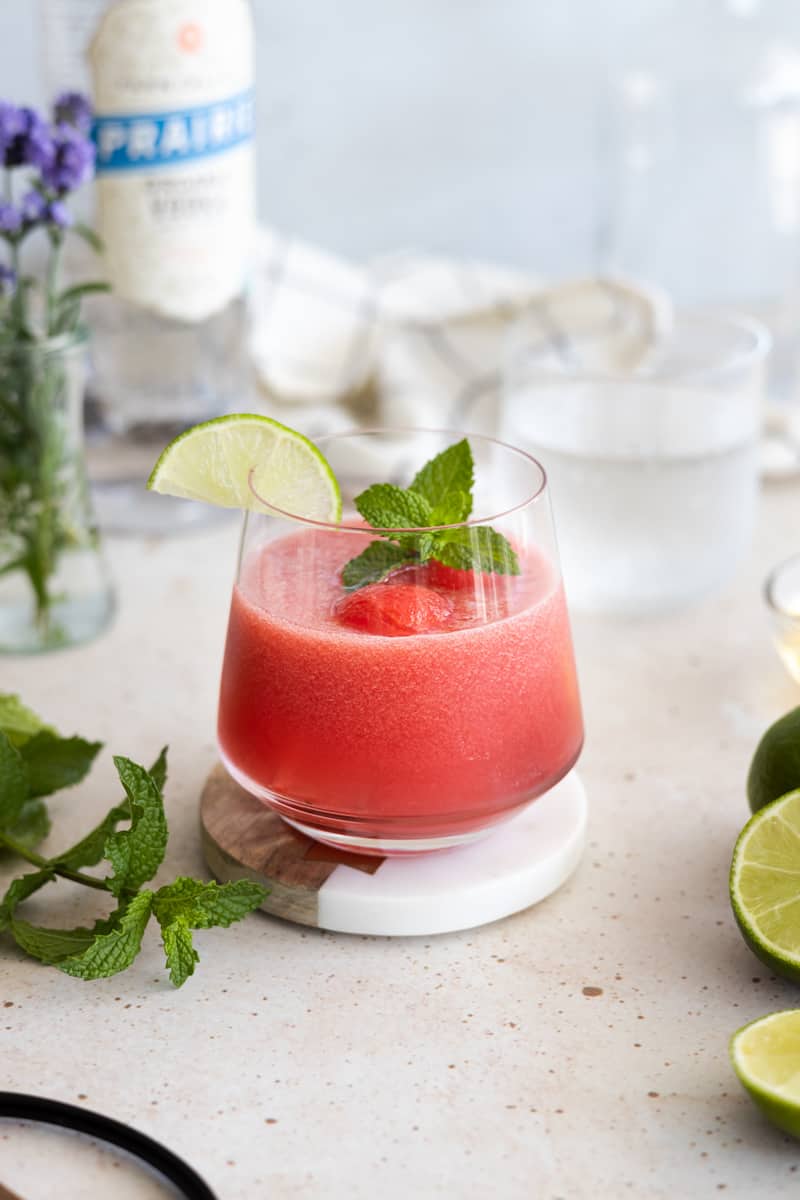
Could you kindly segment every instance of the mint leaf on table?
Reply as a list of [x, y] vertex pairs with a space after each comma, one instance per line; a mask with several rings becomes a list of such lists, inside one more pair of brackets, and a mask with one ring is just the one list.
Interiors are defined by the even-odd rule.
[[0, 732], [0, 829], [6, 829], [14, 825], [19, 819], [24, 806], [30, 795], [28, 769], [19, 751], [11, 742], [5, 733]]
[[20, 947], [28, 954], [47, 964], [56, 964], [60, 960], [85, 951], [96, 941], [95, 930], [84, 928], [62, 930], [32, 925], [24, 920], [12, 919], [10, 927], [12, 935]]
[[[345, 565], [341, 576], [343, 585], [350, 590], [383, 580], [400, 567], [434, 559], [448, 566], [485, 573], [520, 574], [519, 558], [504, 535], [485, 525], [464, 526], [473, 509], [474, 461], [468, 439], [462, 439], [436, 456], [417, 473], [408, 490], [389, 484], [374, 484], [355, 498], [356, 509], [385, 542], [371, 542], [363, 552]], [[435, 528], [455, 525], [460, 528]]]
[[179, 987], [192, 975], [200, 958], [194, 947], [191, 929], [183, 919], [178, 918], [163, 930], [163, 942], [170, 979], [174, 986]]
[[168, 775], [167, 768], [167, 748], [165, 745], [160, 752], [156, 760], [149, 769], [148, 773], [162, 795], [165, 787]]
[[141, 891], [120, 909], [116, 926], [110, 932], [97, 934], [86, 949], [59, 960], [55, 965], [66, 974], [86, 980], [108, 977], [126, 969], [130, 966], [140, 951], [143, 935], [151, 914], [152, 891]]
[[245, 879], [221, 885], [213, 881], [206, 883], [187, 877], [179, 877], [172, 884], [162, 887], [154, 895], [153, 910], [160, 924], [167, 925], [177, 919], [184, 919], [192, 929], [205, 929], [217, 926], [226, 927], [240, 919], [264, 901], [264, 890], [260, 885]]
[[105, 847], [105, 856], [111, 863], [114, 871], [108, 885], [112, 893], [119, 897], [126, 890], [136, 890], [153, 877], [163, 860], [166, 851], [168, 832], [161, 791], [153, 777], [142, 767], [121, 756], [115, 756], [114, 762], [130, 806], [131, 825], [129, 829], [114, 833], [109, 837]]
[[18, 696], [7, 693], [0, 693], [0, 732], [5, 733], [12, 744], [18, 747], [37, 733], [44, 731], [54, 733], [53, 729], [47, 725], [31, 710], [24, 705]]
[[[128, 799], [114, 807], [90, 833], [66, 851], [60, 853], [53, 861], [57, 861], [59, 865], [77, 870], [83, 867], [96, 865], [103, 859], [107, 842], [120, 823], [131, 819], [130, 803]], [[167, 752], [165, 747], [147, 772], [162, 794], [167, 776]]]
[[130, 820], [130, 804], [126, 801], [111, 809], [101, 822], [81, 840], [67, 850], [56, 855], [52, 860], [60, 866], [78, 870], [83, 867], [96, 865], [103, 859], [106, 845], [110, 836], [114, 833], [121, 822]]
[[30, 850], [34, 848], [47, 836], [51, 828], [51, 820], [45, 803], [40, 798], [30, 798], [24, 803], [15, 823], [6, 830], [7, 835], [18, 845]]
[[49, 868], [43, 869], [28, 873], [14, 880], [11, 884], [0, 902], [0, 931], [7, 929], [11, 923], [16, 907], [32, 895], [40, 888], [53, 879], [55, 874], [54, 870]]
[[18, 919], [11, 920], [10, 930], [17, 944], [30, 955], [49, 965], [54, 965], [67, 974], [87, 980], [108, 977], [125, 969], [133, 962], [141, 947], [142, 938], [151, 914], [153, 893], [144, 890], [122, 905], [108, 918], [98, 921], [93, 928], [55, 929], [33, 925]]
[[265, 897], [264, 888], [248, 880], [240, 880], [221, 885], [214, 882], [204, 884], [192, 878], [180, 877], [170, 885], [160, 888], [154, 896], [153, 911], [161, 927], [166, 958], [172, 982], [178, 987], [193, 973], [199, 958], [193, 945], [192, 930], [229, 926], [260, 906]]
[[27, 766], [30, 780], [30, 796], [36, 797], [46, 796], [80, 782], [88, 773], [96, 756], [102, 747], [101, 742], [89, 742], [79, 737], [63, 738], [51, 731], [41, 731], [25, 742], [20, 748], [20, 753]]
[[[161, 928], [172, 982], [179, 987], [194, 971], [198, 958], [192, 943], [192, 930], [231, 925], [264, 902], [268, 890], [248, 880], [222, 885], [181, 877], [155, 892], [141, 888], [157, 872], [165, 856], [168, 834], [162, 794], [168, 773], [165, 748], [148, 771], [124, 756], [113, 759], [126, 796], [89, 833], [68, 849], [46, 860], [31, 848], [47, 834], [51, 820], [42, 797], [81, 781], [89, 769], [101, 745], [78, 737], [62, 738], [13, 696], [0, 694], [0, 851], [17, 855], [37, 868], [13, 880], [0, 901], [0, 932], [8, 933], [25, 953], [84, 981], [106, 977], [128, 968], [137, 956], [149, 919], [155, 911]], [[88, 928], [58, 929], [33, 924], [19, 917], [17, 908], [58, 876], [111, 895], [117, 899], [117, 909]], [[105, 878], [81, 872], [81, 868], [98, 864], [104, 858], [110, 863], [111, 875]], [[130, 823], [126, 829], [117, 828], [124, 820]]]
[[95, 934], [87, 947], [58, 960], [54, 965], [67, 974], [86, 980], [105, 978], [118, 973], [130, 966], [140, 951], [143, 935], [151, 914], [152, 891], [141, 891], [120, 909], [115, 928], [106, 933]]

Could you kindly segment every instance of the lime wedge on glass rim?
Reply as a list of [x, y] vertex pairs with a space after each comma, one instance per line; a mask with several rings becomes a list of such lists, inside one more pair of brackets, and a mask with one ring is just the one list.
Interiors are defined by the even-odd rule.
[[255, 414], [230, 414], [196, 425], [179, 435], [162, 452], [147, 482], [148, 489], [161, 494], [202, 501], [216, 506], [261, 511], [268, 505], [305, 519], [336, 523], [341, 519], [342, 505], [340, 488], [332, 469], [318, 448], [303, 435], [270, 418]]
[[800, 1137], [800, 1009], [777, 1012], [761, 1018], [745, 1026], [734, 1034], [730, 1043], [731, 1061], [738, 1078], [754, 1102], [772, 1123], [796, 1137]]
[[732, 908], [743, 937], [755, 954], [776, 973], [800, 983], [800, 789], [794, 790], [761, 808], [751, 817], [739, 836], [734, 850], [729, 881]]

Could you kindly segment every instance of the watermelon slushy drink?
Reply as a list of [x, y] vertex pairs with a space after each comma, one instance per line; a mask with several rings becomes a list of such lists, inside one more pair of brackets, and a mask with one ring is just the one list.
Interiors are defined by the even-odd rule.
[[[549, 790], [574, 764], [582, 747], [582, 720], [567, 612], [553, 540], [543, 474], [533, 459], [489, 439], [471, 438], [478, 482], [502, 461], [501, 508], [483, 503], [483, 511], [500, 515], [447, 526], [436, 550], [448, 563], [424, 552], [436, 547], [420, 540], [421, 530], [384, 531], [384, 542], [357, 514], [336, 525], [249, 514], [231, 607], [221, 686], [218, 733], [223, 759], [234, 778], [309, 836], [364, 853], [416, 853], [470, 840]], [[340, 480], [347, 466], [337, 459], [348, 441], [385, 436], [364, 434], [331, 439], [322, 446]], [[457, 541], [471, 548], [472, 561], [451, 548]], [[452, 563], [475, 561], [470, 569]], [[399, 550], [386, 545], [390, 534]]]

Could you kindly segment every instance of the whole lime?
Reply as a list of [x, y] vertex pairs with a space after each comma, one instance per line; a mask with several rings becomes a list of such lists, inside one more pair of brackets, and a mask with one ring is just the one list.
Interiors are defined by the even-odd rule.
[[800, 787], [800, 706], [788, 713], [769, 727], [758, 744], [750, 768], [747, 783], [747, 797], [752, 812], [756, 812], [769, 803], [791, 791]]

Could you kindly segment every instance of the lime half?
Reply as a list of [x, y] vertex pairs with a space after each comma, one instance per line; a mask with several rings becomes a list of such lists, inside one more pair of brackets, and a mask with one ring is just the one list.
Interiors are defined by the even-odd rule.
[[196, 425], [175, 438], [162, 452], [147, 483], [148, 489], [162, 494], [207, 502], [216, 506], [263, 511], [266, 504], [302, 518], [334, 523], [340, 521], [342, 508], [340, 488], [332, 469], [318, 448], [301, 434], [267, 417], [254, 414], [231, 414]]
[[731, 1060], [737, 1076], [752, 1099], [772, 1123], [796, 1137], [800, 1137], [800, 1009], [773, 1013], [748, 1024], [734, 1034], [730, 1043]]
[[800, 790], [795, 790], [765, 806], [752, 816], [740, 834], [734, 850], [730, 878], [730, 896], [735, 917], [745, 939], [755, 954], [775, 972], [800, 982]]

